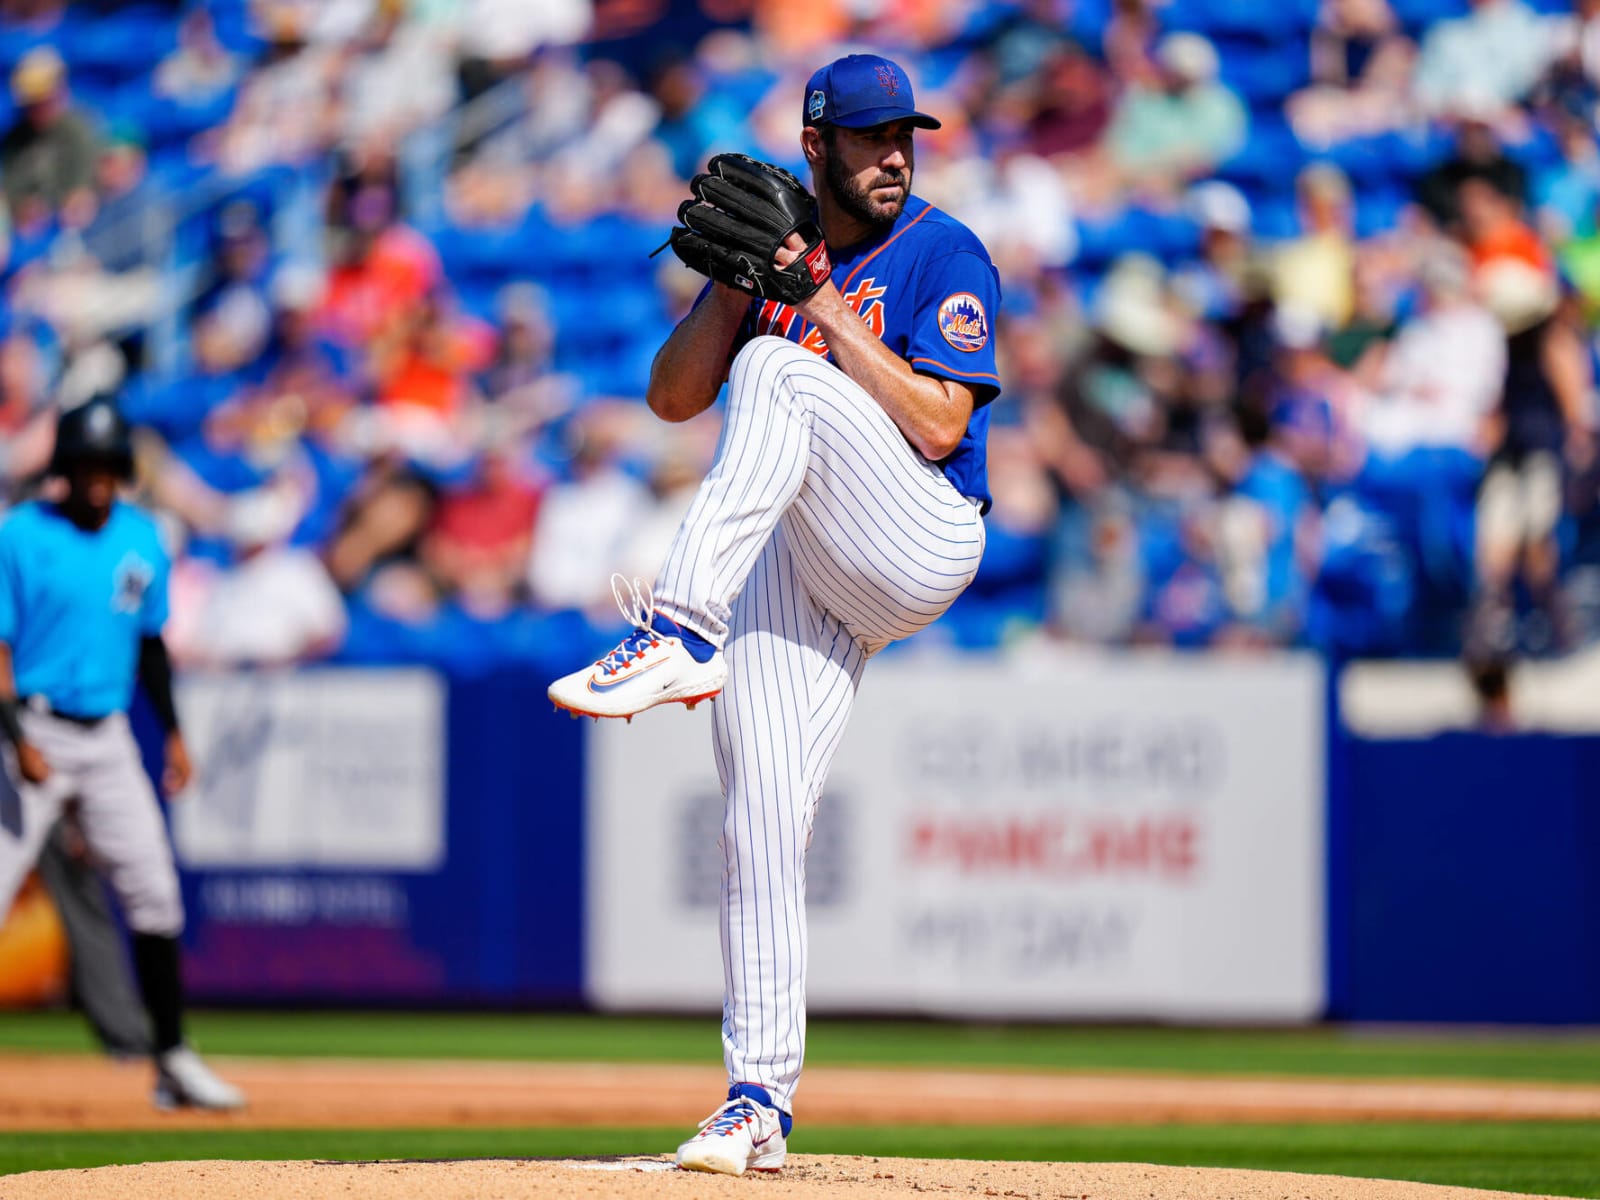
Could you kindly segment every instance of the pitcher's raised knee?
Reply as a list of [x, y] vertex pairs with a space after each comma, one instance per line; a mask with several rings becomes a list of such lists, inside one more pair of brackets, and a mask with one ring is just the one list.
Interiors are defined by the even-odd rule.
[[795, 367], [813, 367], [823, 362], [818, 356], [783, 338], [772, 335], [763, 335], [751, 339], [736, 355], [731, 366], [729, 377], [730, 389], [736, 389], [748, 383], [763, 387], [775, 386]]
[[795, 343], [773, 335], [764, 335], [751, 340], [735, 357], [729, 374], [729, 404], [778, 397], [797, 400], [800, 411], [811, 413], [822, 407], [870, 405], [872, 401], [861, 388], [832, 363]]

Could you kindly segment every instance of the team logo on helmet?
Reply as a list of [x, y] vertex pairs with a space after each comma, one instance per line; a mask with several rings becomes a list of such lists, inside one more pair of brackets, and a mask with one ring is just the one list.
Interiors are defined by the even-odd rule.
[[86, 411], [85, 433], [91, 440], [104, 441], [112, 437], [116, 430], [116, 415], [107, 405], [90, 406]]
[[947, 297], [940, 306], [938, 313], [939, 331], [950, 345], [964, 352], [974, 352], [983, 348], [989, 339], [989, 328], [985, 310], [980, 300], [972, 293], [960, 292]]
[[898, 79], [894, 70], [886, 66], [876, 66], [874, 70], [879, 83], [886, 93], [892, 97], [897, 95], [898, 89]]
[[807, 111], [809, 119], [814, 122], [819, 120], [823, 117], [826, 106], [826, 95], [821, 89], [814, 90], [809, 97]]

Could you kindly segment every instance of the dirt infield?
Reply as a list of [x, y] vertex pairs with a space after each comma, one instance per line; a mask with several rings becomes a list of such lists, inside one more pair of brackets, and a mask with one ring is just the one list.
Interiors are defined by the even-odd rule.
[[[119, 1064], [88, 1056], [0, 1055], [0, 1074], [29, 1086], [0, 1089], [0, 1128], [15, 1130], [243, 1128], [414, 1128], [459, 1126], [677, 1126], [698, 1118], [725, 1086], [721, 1065], [690, 1066], [340, 1060], [218, 1059], [219, 1070], [246, 1090], [251, 1107], [239, 1114], [158, 1114], [149, 1103], [150, 1069], [143, 1063]], [[1600, 1119], [1600, 1087], [1582, 1085], [1179, 1077], [1003, 1071], [897, 1070], [816, 1067], [808, 1070], [796, 1114], [809, 1124], [1123, 1124], [1280, 1121]]]
[[359, 1200], [546, 1200], [557, 1197], [745, 1197], [749, 1200], [878, 1200], [935, 1195], [1020, 1198], [1031, 1200], [1415, 1200], [1511, 1200], [1514, 1194], [1412, 1183], [1228, 1169], [1176, 1168], [1137, 1164], [1008, 1163], [851, 1157], [792, 1156], [782, 1172], [771, 1176], [722, 1177], [675, 1171], [665, 1159], [542, 1161], [377, 1162], [360, 1164], [202, 1161], [32, 1173], [0, 1178], [2, 1200], [58, 1200], [113, 1196], [123, 1200], [251, 1200], [257, 1197]]
[[[327, 1163], [309, 1162], [176, 1162], [0, 1176], [0, 1200], [51, 1200], [111, 1196], [132, 1200], [252, 1200], [256, 1198], [547, 1200], [556, 1197], [805, 1197], [809, 1200], [866, 1200], [934, 1194], [1062, 1200], [1486, 1200], [1511, 1194], [1418, 1184], [1266, 1172], [1124, 1164], [999, 1163], [795, 1155], [779, 1175], [737, 1179], [677, 1172], [667, 1159]], [[237, 1114], [157, 1113], [149, 1105], [149, 1066], [86, 1056], [0, 1055], [0, 1075], [29, 1085], [0, 1091], [0, 1129], [17, 1130], [507, 1126], [681, 1126], [686, 1131], [724, 1086], [720, 1066], [218, 1059], [222, 1073], [246, 1088], [251, 1107]], [[1437, 1119], [1600, 1119], [1600, 1086], [1179, 1077], [1031, 1072], [814, 1068], [808, 1072], [799, 1112], [807, 1123], [1079, 1124]]]

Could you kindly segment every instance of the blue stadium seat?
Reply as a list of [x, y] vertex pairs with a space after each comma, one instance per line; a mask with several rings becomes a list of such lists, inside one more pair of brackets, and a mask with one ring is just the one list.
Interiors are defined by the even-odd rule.
[[447, 271], [455, 300], [463, 312], [480, 320], [495, 321], [497, 317], [499, 296], [504, 283], [460, 276]]
[[1074, 267], [1104, 268], [1123, 255], [1136, 252], [1158, 254], [1162, 238], [1163, 217], [1145, 210], [1130, 208], [1118, 212], [1103, 220], [1084, 220], [1079, 224], [1079, 248]]
[[1190, 258], [1199, 252], [1201, 240], [1201, 229], [1187, 214], [1179, 212], [1164, 215], [1159, 225], [1156, 243], [1158, 256], [1170, 264]]
[[1357, 188], [1377, 182], [1385, 182], [1395, 177], [1394, 161], [1387, 135], [1375, 137], [1353, 138], [1313, 152], [1310, 156], [1315, 160], [1329, 162], [1341, 169]]
[[55, 40], [51, 33], [19, 26], [7, 25], [0, 27], [0, 68], [7, 72], [30, 50], [41, 45], [52, 44]]
[[156, 64], [177, 45], [177, 23], [170, 12], [155, 8], [127, 8], [108, 14], [98, 14], [91, 19], [68, 19], [61, 24], [57, 48], [68, 63], [75, 83], [89, 76], [115, 83], [133, 78], [148, 77]]
[[1258, 237], [1267, 241], [1287, 240], [1300, 234], [1300, 222], [1295, 202], [1291, 195], [1274, 194], [1252, 198], [1252, 229]]
[[1454, 137], [1445, 130], [1431, 127], [1426, 129], [1390, 132], [1380, 139], [1383, 154], [1387, 157], [1395, 177], [1408, 182], [1445, 159], [1453, 151]]
[[1355, 229], [1358, 237], [1364, 238], [1395, 228], [1402, 212], [1411, 199], [1411, 191], [1405, 187], [1385, 185], [1356, 189]]
[[195, 185], [209, 174], [208, 170], [194, 161], [189, 154], [186, 146], [180, 145], [150, 146], [147, 167], [150, 177], [160, 188], [173, 193], [181, 193]]
[[613, 287], [623, 278], [642, 280], [652, 279], [655, 266], [649, 254], [666, 239], [668, 227], [649, 226], [617, 215], [604, 215], [586, 224], [550, 230], [550, 244], [546, 248], [557, 278], [581, 284], [600, 283]]
[[1306, 85], [1310, 79], [1309, 46], [1303, 38], [1276, 44], [1264, 44], [1256, 38], [1229, 35], [1215, 39], [1221, 65], [1221, 79], [1252, 107], [1276, 111], [1285, 96]]
[[560, 287], [551, 290], [552, 312], [560, 339], [569, 345], [582, 346], [630, 338], [639, 327], [659, 325], [664, 319], [659, 295], [653, 288], [623, 287], [602, 292], [590, 287]]
[[1162, 22], [1167, 28], [1197, 31], [1214, 38], [1232, 35], [1255, 38], [1273, 45], [1292, 44], [1291, 39], [1300, 39], [1311, 27], [1316, 17], [1316, 0], [1283, 0], [1268, 5], [1255, 0], [1173, 0], [1162, 12]]
[[1112, 0], [1079, 0], [1069, 6], [1068, 31], [1082, 46], [1098, 57], [1100, 52], [1103, 33], [1112, 16]]
[[425, 230], [433, 241], [448, 274], [457, 279], [479, 285], [498, 285], [516, 277], [547, 280], [553, 275], [552, 256], [559, 242], [541, 212], [535, 207], [517, 224], [500, 227], [464, 227], [448, 224]]
[[1470, 10], [1469, 0], [1391, 0], [1391, 6], [1409, 36], [1417, 39], [1426, 32], [1426, 27], [1441, 20], [1467, 15]]
[[1560, 163], [1563, 157], [1558, 139], [1553, 131], [1534, 123], [1529, 130], [1529, 136], [1524, 142], [1506, 147], [1508, 155], [1531, 172], [1543, 167], [1552, 167]]
[[971, 48], [958, 42], [953, 42], [945, 46], [932, 48], [923, 55], [920, 72], [915, 86], [928, 91], [943, 88], [962, 71], [969, 59]]
[[661, 296], [650, 283], [622, 282], [609, 288], [575, 280], [557, 280], [550, 290], [550, 311], [556, 327], [555, 366], [578, 377], [588, 395], [644, 395], [654, 354], [669, 330], [669, 321], [661, 303]]
[[249, 11], [250, 5], [249, 0], [213, 0], [209, 5], [218, 40], [230, 51], [252, 58], [262, 49], [264, 43], [255, 30]]
[[204, 103], [184, 104], [169, 98], [149, 95], [146, 84], [142, 82], [122, 91], [118, 103], [120, 109], [129, 113], [139, 124], [146, 137], [149, 149], [186, 145], [196, 135], [225, 121], [232, 110], [236, 93], [232, 90], [220, 92]]
[[1395, 539], [1390, 522], [1352, 497], [1336, 500], [1328, 512], [1325, 558], [1313, 587], [1307, 622], [1307, 639], [1319, 647], [1350, 654], [1388, 655], [1404, 648], [1407, 615], [1413, 607], [1417, 584], [1414, 565]]
[[1282, 118], [1271, 119], [1265, 114], [1258, 113], [1253, 117], [1250, 135], [1244, 147], [1230, 159], [1219, 165], [1215, 175], [1240, 187], [1253, 202], [1258, 195], [1292, 190], [1294, 176], [1306, 162], [1307, 153]]

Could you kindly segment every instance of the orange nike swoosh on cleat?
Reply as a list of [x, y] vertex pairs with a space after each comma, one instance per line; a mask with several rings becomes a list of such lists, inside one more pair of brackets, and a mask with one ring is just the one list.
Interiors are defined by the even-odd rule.
[[601, 683], [593, 679], [589, 680], [587, 686], [591, 692], [604, 692], [628, 682], [648, 671], [663, 664], [664, 659], [658, 659], [657, 661], [621, 677], [615, 679], [608, 683]]

